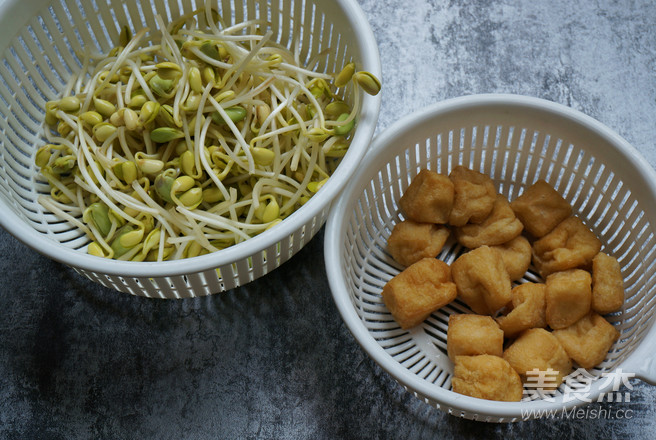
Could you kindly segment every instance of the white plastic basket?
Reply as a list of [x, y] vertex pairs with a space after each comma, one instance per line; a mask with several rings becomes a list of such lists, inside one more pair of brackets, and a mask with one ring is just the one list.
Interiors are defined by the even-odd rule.
[[[652, 384], [656, 383], [654, 312], [656, 308], [656, 174], [634, 148], [602, 124], [572, 109], [540, 99], [509, 95], [479, 95], [448, 100], [408, 116], [389, 127], [377, 138], [328, 218], [325, 235], [325, 258], [328, 277], [336, 304], [347, 326], [366, 352], [402, 385], [424, 401], [457, 416], [482, 421], [506, 422], [539, 416], [539, 409], [563, 410], [602, 397], [616, 385], [601, 377], [611, 373], [630, 373]], [[620, 330], [621, 335], [602, 364], [588, 372], [596, 378], [591, 384], [580, 381], [570, 386], [589, 387], [583, 399], [566, 397], [563, 384], [553, 399], [534, 400], [511, 403], [486, 401], [451, 392], [452, 365], [446, 354], [446, 333], [449, 314], [468, 312], [467, 307], [458, 300], [432, 314], [421, 326], [405, 331], [398, 326], [382, 301], [381, 292], [384, 284], [402, 269], [386, 251], [386, 242], [394, 225], [402, 219], [397, 202], [413, 177], [424, 167], [446, 174], [458, 163], [490, 175], [499, 192], [512, 200], [540, 177], [551, 184], [572, 204], [574, 212], [600, 237], [606, 251], [618, 258], [625, 281], [626, 299], [623, 309], [607, 318]], [[438, 257], [451, 264], [463, 250], [454, 241], [448, 243]], [[531, 267], [524, 280], [537, 281], [540, 277]]]
[[[183, 260], [155, 263], [120, 262], [86, 255], [87, 238], [69, 224], [46, 212], [36, 201], [39, 193], [48, 191], [34, 166], [34, 154], [43, 141], [44, 102], [58, 97], [72, 73], [79, 71], [81, 60], [74, 54], [82, 52], [82, 47], [93, 47], [104, 54], [115, 45], [122, 26], [127, 25], [132, 29], [157, 28], [155, 17], [160, 14], [166, 22], [204, 6], [204, 0], [167, 1], [163, 0], [110, 0], [106, 1], [62, 0], [8, 0], [0, 3], [0, 191], [0, 225], [28, 246], [71, 267], [102, 285], [138, 295], [167, 298], [200, 296], [230, 289], [256, 279], [281, 265], [305, 245], [323, 225], [332, 202], [355, 169], [368, 147], [376, 125], [380, 104], [380, 96], [363, 96], [356, 130], [349, 150], [334, 174], [315, 197], [277, 226], [249, 240], [216, 253]], [[361, 9], [354, 0], [336, 0], [328, 2], [316, 0], [218, 0], [212, 3], [228, 25], [254, 18], [264, 18], [269, 21], [277, 42], [291, 49], [293, 44], [300, 42], [301, 60], [328, 48], [334, 50], [318, 68], [327, 73], [338, 71], [348, 62], [355, 61], [358, 70], [367, 70], [380, 77], [380, 59], [374, 37]]]

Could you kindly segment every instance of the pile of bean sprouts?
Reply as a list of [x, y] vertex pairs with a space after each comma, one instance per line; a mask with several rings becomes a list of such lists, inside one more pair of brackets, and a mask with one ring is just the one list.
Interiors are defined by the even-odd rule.
[[[102, 257], [135, 261], [156, 261], [193, 257], [225, 248], [250, 238], [278, 224], [310, 199], [328, 179], [349, 147], [362, 90], [377, 94], [381, 84], [369, 72], [356, 72], [352, 62], [333, 75], [312, 70], [326, 53], [317, 54], [308, 66], [302, 66], [297, 53], [275, 43], [266, 23], [257, 19], [226, 27], [214, 10], [205, 7], [167, 25], [159, 18], [156, 33], [144, 28], [133, 35], [127, 27], [122, 29], [119, 45], [103, 56], [86, 55], [82, 71], [70, 81], [60, 99], [46, 103], [46, 144], [36, 152], [35, 162], [51, 187], [50, 194], [38, 198], [43, 207], [75, 225], [91, 239], [87, 252]], [[352, 108], [339, 97], [351, 92]]]

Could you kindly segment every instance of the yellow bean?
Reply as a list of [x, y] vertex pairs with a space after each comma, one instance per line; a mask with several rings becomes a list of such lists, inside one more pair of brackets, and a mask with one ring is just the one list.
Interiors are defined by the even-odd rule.
[[99, 124], [99, 123], [103, 122], [103, 118], [101, 114], [99, 112], [95, 111], [87, 111], [79, 115], [79, 119], [83, 121], [85, 123], [92, 127]]
[[67, 113], [74, 113], [80, 110], [80, 102], [78, 98], [74, 96], [68, 96], [61, 99], [58, 104], [59, 108], [63, 111]]
[[95, 242], [91, 242], [88, 246], [88, 254], [99, 257], [106, 257], [106, 256], [102, 248], [99, 244]]
[[186, 176], [191, 176], [195, 175], [195, 161], [194, 154], [190, 150], [186, 150], [185, 152], [180, 155], [180, 163], [181, 169]]
[[271, 150], [264, 148], [260, 147], [256, 147], [251, 149], [251, 153], [256, 164], [263, 166], [267, 166], [272, 164], [275, 158], [275, 153]]
[[95, 138], [100, 142], [104, 142], [108, 139], [117, 131], [117, 127], [116, 127], [109, 123], [101, 123], [94, 126], [92, 131]]
[[95, 110], [99, 113], [105, 118], [111, 116], [116, 110], [115, 105], [108, 101], [100, 98], [94, 97], [93, 100]]
[[189, 69], [188, 78], [189, 84], [192, 91], [198, 94], [201, 94], [203, 90], [203, 86], [202, 82], [201, 73], [198, 67], [193, 66]]
[[195, 185], [195, 181], [192, 177], [185, 175], [186, 176], [181, 176], [176, 179], [173, 183], [170, 191], [174, 194], [180, 192], [184, 192], [189, 190]]
[[202, 197], [202, 191], [200, 187], [195, 187], [190, 189], [177, 198], [186, 208], [193, 209], [200, 205], [203, 200]]
[[353, 75], [353, 80], [367, 93], [371, 95], [376, 95], [380, 92], [381, 88], [381, 84], [378, 78], [369, 72], [364, 71], [360, 71]]
[[142, 229], [137, 229], [126, 233], [122, 235], [119, 240], [122, 247], [129, 248], [133, 247], [142, 242], [144, 233]]
[[277, 202], [274, 198], [271, 198], [269, 202], [266, 206], [262, 215], [262, 220], [266, 223], [272, 222], [279, 217], [280, 213], [280, 208]]
[[349, 83], [355, 72], [355, 63], [349, 63], [336, 75], [334, 83], [336, 87], [343, 87]]
[[202, 193], [202, 197], [205, 202], [212, 204], [214, 204], [220, 201], [224, 198], [222, 193], [219, 188], [215, 187], [204, 188]]

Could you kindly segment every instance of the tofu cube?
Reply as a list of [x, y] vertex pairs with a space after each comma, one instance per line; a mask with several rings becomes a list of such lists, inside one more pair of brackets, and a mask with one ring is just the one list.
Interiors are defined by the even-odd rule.
[[481, 246], [458, 257], [451, 265], [452, 276], [457, 288], [460, 299], [468, 305], [474, 313], [481, 315], [492, 315], [510, 302], [511, 298], [511, 283], [502, 259], [496, 250], [487, 246]]
[[546, 308], [546, 288], [545, 284], [527, 282], [514, 287], [511, 292], [511, 309], [505, 316], [501, 316], [495, 319], [506, 338], [513, 338], [525, 330], [533, 328], [543, 328], [547, 326], [545, 314]]
[[448, 355], [451, 360], [455, 360], [456, 356], [470, 356], [484, 354], [488, 354], [496, 356], [502, 356], [503, 352], [503, 342], [504, 334], [493, 318], [489, 316], [469, 314], [457, 314], [449, 316], [449, 322], [447, 334], [447, 349]]
[[601, 243], [592, 231], [577, 217], [573, 216], [568, 218], [556, 226], [552, 231], [533, 243], [533, 261], [541, 275], [545, 277], [554, 272], [577, 268], [585, 268], [590, 267], [593, 259], [601, 249]]
[[591, 305], [592, 294], [591, 289], [591, 275], [586, 271], [579, 269], [570, 269], [572, 270], [554, 273], [548, 276], [546, 282], [546, 323], [553, 329], [561, 329], [571, 325], [589, 313]]
[[553, 230], [556, 226], [571, 215], [572, 211], [571, 205], [549, 184], [543, 180], [538, 180], [511, 203], [511, 207], [519, 219], [523, 224], [526, 231], [534, 237], [538, 238], [542, 237]]
[[616, 342], [620, 335], [619, 331], [603, 317], [595, 312], [591, 312], [574, 324], [566, 328], [553, 331], [554, 336], [558, 339], [571, 359], [575, 361], [578, 365], [584, 368], [591, 368], [597, 366], [604, 360], [612, 345]]
[[624, 282], [622, 277], [620, 265], [617, 259], [604, 253], [600, 252], [594, 258], [592, 264], [592, 309], [600, 314], [606, 314], [620, 310], [624, 302]]
[[387, 241], [387, 248], [392, 257], [399, 263], [404, 266], [409, 266], [423, 258], [434, 258], [438, 255], [445, 243], [450, 233], [447, 227], [429, 223], [420, 223], [409, 220], [405, 220], [395, 225], [391, 234]]
[[485, 245], [497, 245], [505, 243], [520, 235], [523, 229], [522, 223], [518, 220], [513, 212], [507, 199], [501, 195], [497, 195], [493, 208], [489, 216], [480, 223], [469, 223], [463, 226], [456, 228], [455, 233], [459, 243], [468, 248], [473, 249]]
[[462, 226], [468, 223], [479, 223], [485, 220], [492, 210], [496, 199], [496, 190], [492, 181], [487, 175], [481, 173], [462, 166], [456, 166], [451, 172], [449, 176], [454, 185], [454, 204], [449, 219], [449, 224], [456, 226]]
[[523, 394], [522, 382], [516, 371], [501, 357], [490, 355], [478, 355], [476, 356], [457, 356], [455, 360], [454, 373], [452, 380], [452, 390], [457, 393], [482, 399], [498, 401], [521, 401]]
[[546, 373], [550, 368], [553, 372], [553, 376], [544, 376], [553, 379], [544, 384], [543, 389], [547, 390], [557, 388], [562, 382], [564, 377], [570, 373], [572, 369], [571, 360], [559, 341], [551, 332], [540, 328], [525, 330], [504, 352], [503, 357], [519, 375], [525, 384], [534, 370]]
[[404, 330], [413, 327], [424, 321], [431, 313], [453, 301], [457, 295], [456, 287], [451, 278], [449, 266], [442, 261], [432, 258], [425, 258], [410, 266], [386, 283], [382, 292], [383, 301], [395, 319]]
[[532, 256], [532, 252], [531, 245], [526, 237], [520, 235], [506, 243], [500, 245], [490, 246], [499, 252], [512, 282], [518, 280], [524, 276], [529, 268]]
[[415, 176], [399, 201], [400, 206], [402, 211], [408, 219], [418, 222], [428, 223], [447, 224], [449, 217], [452, 208], [454, 196], [454, 189], [452, 181], [446, 176], [427, 169], [423, 169]]

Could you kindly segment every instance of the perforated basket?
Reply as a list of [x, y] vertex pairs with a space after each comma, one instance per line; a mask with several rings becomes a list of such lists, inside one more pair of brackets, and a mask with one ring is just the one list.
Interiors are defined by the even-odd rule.
[[44, 179], [39, 177], [34, 165], [34, 153], [43, 143], [44, 103], [59, 97], [72, 73], [79, 72], [83, 61], [77, 56], [86, 47], [105, 54], [116, 44], [121, 27], [157, 29], [156, 15], [161, 15], [165, 23], [208, 4], [218, 11], [228, 25], [258, 18], [268, 20], [276, 42], [290, 49], [300, 46], [301, 62], [329, 48], [333, 51], [321, 61], [316, 70], [328, 73], [339, 71], [347, 63], [353, 61], [359, 70], [367, 70], [380, 77], [380, 60], [373, 34], [359, 6], [352, 0], [321, 1], [317, 0], [231, 0], [207, 2], [200, 0], [171, 1], [159, 0], [148, 1], [8, 0], [0, 4], [0, 204], [0, 225], [28, 246], [74, 268], [78, 272], [108, 287], [138, 295], [171, 298], [207, 295], [245, 284], [275, 269], [301, 249], [323, 225], [333, 199], [349, 178], [369, 145], [376, 124], [381, 96], [363, 96], [351, 145], [341, 164], [315, 197], [278, 225], [251, 239], [216, 253], [184, 260], [155, 263], [114, 261], [86, 255], [87, 238], [78, 230], [47, 212], [37, 202], [38, 195], [49, 191]]
[[[481, 95], [453, 99], [424, 109], [393, 124], [375, 139], [371, 149], [329, 216], [325, 236], [325, 258], [328, 277], [335, 302], [346, 324], [364, 350], [403, 386], [424, 401], [457, 416], [476, 420], [501, 422], [541, 416], [539, 410], [561, 410], [595, 400], [617, 390], [617, 384], [606, 377], [612, 373], [617, 377], [634, 375], [653, 384], [656, 380], [654, 313], [656, 303], [656, 235], [656, 174], [629, 144], [600, 123], [572, 109], [543, 100], [511, 95]], [[401, 330], [385, 306], [380, 295], [384, 284], [403, 269], [386, 252], [386, 242], [394, 225], [402, 219], [397, 202], [413, 177], [424, 167], [446, 174], [458, 163], [482, 172], [492, 177], [498, 191], [512, 200], [538, 179], [545, 179], [572, 204], [574, 212], [601, 238], [604, 251], [618, 258], [625, 282], [626, 300], [621, 312], [606, 316], [622, 333], [602, 364], [587, 372], [594, 377], [590, 384], [583, 374], [566, 384], [572, 389], [586, 390], [582, 396], [567, 392], [563, 383], [555, 395], [535, 400], [528, 394], [522, 402], [493, 402], [457, 394], [451, 391], [452, 365], [446, 354], [446, 335], [449, 314], [468, 312], [468, 308], [458, 300], [434, 313], [421, 325], [410, 330]], [[453, 241], [448, 243], [438, 257], [451, 264], [464, 250]], [[541, 281], [537, 272], [531, 267], [522, 281]]]

